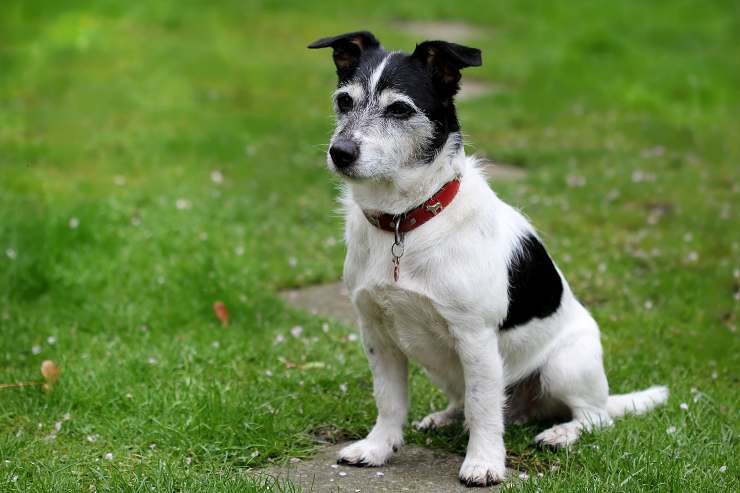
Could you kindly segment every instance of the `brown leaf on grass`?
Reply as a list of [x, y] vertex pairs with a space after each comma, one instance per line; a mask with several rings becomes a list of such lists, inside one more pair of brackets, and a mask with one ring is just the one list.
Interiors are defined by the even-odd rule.
[[228, 311], [225, 304], [221, 301], [217, 301], [213, 303], [213, 309], [214, 313], [224, 327], [227, 327], [229, 323], [229, 316]]
[[52, 360], [46, 360], [42, 362], [41, 368], [41, 372], [46, 382], [42, 385], [42, 389], [46, 392], [49, 392], [52, 388], [54, 384], [58, 381], [60, 373], [60, 369]]
[[42, 362], [41, 369], [41, 373], [45, 381], [26, 382], [7, 384], [0, 384], [0, 388], [15, 388], [32, 386], [36, 386], [40, 385], [44, 391], [48, 392], [59, 379], [60, 371], [59, 367], [51, 360], [46, 360]]

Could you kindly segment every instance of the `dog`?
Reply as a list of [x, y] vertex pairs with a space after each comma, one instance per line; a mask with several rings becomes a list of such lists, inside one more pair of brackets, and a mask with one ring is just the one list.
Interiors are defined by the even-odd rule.
[[381, 466], [401, 447], [409, 407], [407, 361], [413, 358], [447, 397], [449, 406], [414, 423], [419, 430], [443, 427], [462, 417], [469, 432], [466, 456], [459, 472], [459, 481], [470, 486], [492, 485], [503, 481], [505, 474], [504, 424], [538, 420], [562, 420], [533, 438], [536, 444], [562, 448], [575, 442], [582, 431], [612, 425], [614, 419], [629, 413], [642, 414], [667, 401], [668, 389], [662, 385], [623, 395], [609, 395], [597, 322], [577, 299], [532, 226], [522, 214], [496, 197], [475, 158], [465, 155], [454, 102], [463, 69], [482, 65], [481, 50], [443, 41], [423, 41], [410, 54], [385, 50], [372, 32], [358, 31], [316, 40], [309, 48], [332, 48], [338, 83], [333, 96], [336, 124], [327, 155], [328, 168], [343, 178], [343, 202], [347, 251], [343, 277], [357, 314], [363, 346], [372, 371], [377, 420], [367, 437], [340, 450], [338, 462], [361, 466]]

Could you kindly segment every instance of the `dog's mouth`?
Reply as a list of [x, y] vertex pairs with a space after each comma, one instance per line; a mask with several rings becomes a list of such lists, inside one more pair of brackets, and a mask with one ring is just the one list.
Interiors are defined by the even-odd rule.
[[334, 168], [335, 172], [345, 178], [352, 180], [361, 180], [367, 177], [361, 175], [357, 173], [356, 166], [343, 167], [341, 168], [335, 166]]

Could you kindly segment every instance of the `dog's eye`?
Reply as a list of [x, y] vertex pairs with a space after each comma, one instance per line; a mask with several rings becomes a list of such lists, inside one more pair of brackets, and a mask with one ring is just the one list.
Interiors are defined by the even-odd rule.
[[385, 112], [386, 116], [400, 119], [404, 119], [409, 117], [416, 112], [410, 105], [401, 101], [398, 101], [391, 104], [386, 108]]
[[336, 97], [336, 102], [338, 109], [341, 113], [345, 113], [351, 110], [353, 106], [353, 101], [351, 97], [346, 93], [341, 93]]

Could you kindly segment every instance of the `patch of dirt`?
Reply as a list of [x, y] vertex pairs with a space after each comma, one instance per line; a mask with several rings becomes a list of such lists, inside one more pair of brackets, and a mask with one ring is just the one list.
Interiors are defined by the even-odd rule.
[[460, 90], [455, 99], [458, 101], [466, 101], [480, 97], [494, 92], [494, 86], [486, 82], [474, 79], [466, 78], [464, 75], [460, 84]]
[[527, 174], [526, 170], [525, 170], [520, 167], [502, 163], [498, 163], [487, 161], [483, 169], [490, 181], [510, 181], [519, 180], [525, 178]]
[[413, 36], [423, 38], [423, 40], [441, 40], [461, 43], [465, 41], [481, 37], [485, 34], [485, 29], [460, 21], [423, 21], [399, 20], [394, 23], [395, 27]]

